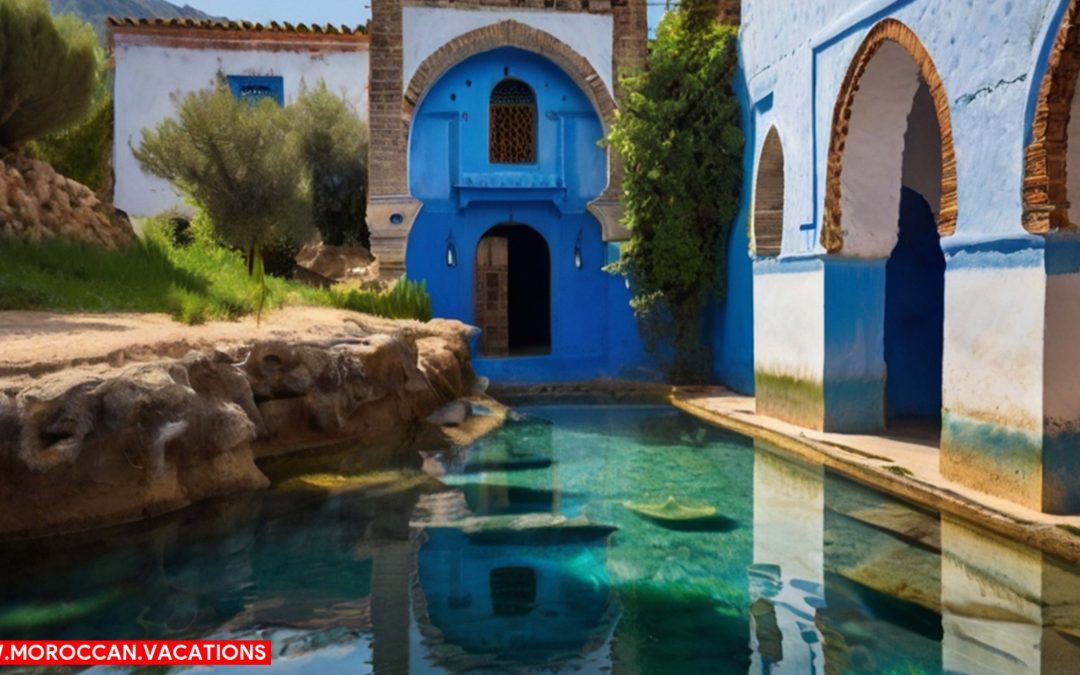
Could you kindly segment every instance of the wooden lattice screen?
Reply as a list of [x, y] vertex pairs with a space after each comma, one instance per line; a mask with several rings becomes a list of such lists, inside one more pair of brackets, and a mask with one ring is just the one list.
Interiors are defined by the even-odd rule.
[[534, 91], [526, 84], [518, 80], [508, 79], [502, 81], [493, 89], [490, 100], [489, 159], [490, 163], [511, 164], [526, 164], [535, 162], [536, 138], [536, 104]]

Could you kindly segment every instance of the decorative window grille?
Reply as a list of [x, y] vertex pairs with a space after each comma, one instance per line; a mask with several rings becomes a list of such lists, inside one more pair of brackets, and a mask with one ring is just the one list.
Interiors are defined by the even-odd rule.
[[500, 164], [529, 164], [536, 162], [536, 130], [537, 122], [535, 93], [527, 84], [518, 80], [506, 79], [501, 82], [492, 90], [490, 101], [489, 162]]
[[279, 106], [284, 105], [284, 93], [283, 78], [279, 76], [251, 76], [229, 75], [227, 79], [228, 85], [234, 97], [242, 101], [255, 105], [263, 99], [268, 98], [275, 101]]

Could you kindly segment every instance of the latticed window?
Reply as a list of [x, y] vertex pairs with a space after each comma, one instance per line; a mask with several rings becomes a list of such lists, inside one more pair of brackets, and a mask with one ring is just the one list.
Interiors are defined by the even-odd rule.
[[535, 162], [536, 150], [536, 101], [534, 91], [526, 84], [518, 80], [506, 79], [501, 82], [493, 89], [490, 99], [489, 159], [491, 163], [508, 164], [526, 164]]

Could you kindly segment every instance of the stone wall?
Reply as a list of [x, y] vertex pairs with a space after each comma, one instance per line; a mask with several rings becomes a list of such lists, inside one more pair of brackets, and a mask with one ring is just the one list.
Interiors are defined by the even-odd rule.
[[100, 201], [93, 191], [81, 184], [57, 173], [48, 163], [11, 154], [4, 157], [0, 151], [0, 233], [36, 241], [57, 236], [114, 249], [126, 246], [134, 240], [134, 233], [127, 219], [117, 215], [112, 207]]
[[[335, 453], [334, 473], [349, 473], [373, 465], [420, 463], [412, 442], [433, 410], [468, 393], [474, 381], [467, 343], [469, 328], [454, 321], [366, 323], [359, 314], [356, 322], [344, 322], [331, 331], [281, 336], [193, 351], [180, 358], [154, 358], [122, 366], [124, 355], [109, 355], [108, 360], [31, 376], [0, 377], [0, 539], [38, 536], [142, 519], [222, 495], [265, 488], [271, 483], [258, 461], [274, 463], [277, 476], [284, 458], [318, 449]], [[171, 351], [171, 343], [156, 345], [164, 353]]]

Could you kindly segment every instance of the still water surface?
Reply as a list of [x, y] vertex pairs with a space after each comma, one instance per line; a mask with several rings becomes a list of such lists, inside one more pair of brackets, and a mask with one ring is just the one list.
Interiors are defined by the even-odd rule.
[[7, 638], [266, 638], [274, 641], [274, 667], [249, 669], [259, 673], [619, 672], [623, 673], [939, 673], [1071, 672], [1080, 662], [1080, 577], [1075, 570], [970, 526], [917, 509], [737, 435], [714, 429], [670, 408], [657, 406], [535, 406], [518, 409], [522, 417], [468, 449], [428, 454], [422, 472], [379, 488], [353, 491], [281, 490], [219, 502], [132, 530], [0, 549], [0, 636]]

